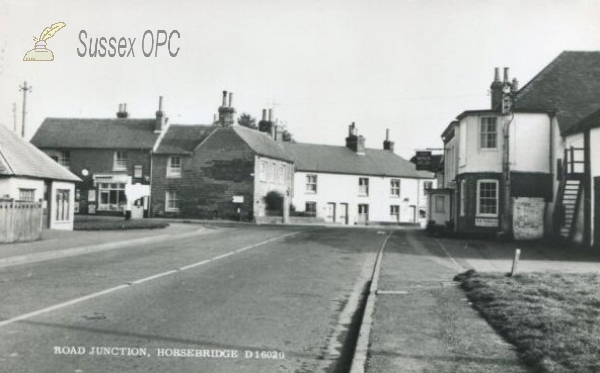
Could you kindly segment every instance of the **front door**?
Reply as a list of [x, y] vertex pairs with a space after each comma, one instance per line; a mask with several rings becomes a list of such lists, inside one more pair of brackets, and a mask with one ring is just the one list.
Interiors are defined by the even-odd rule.
[[369, 205], [367, 204], [359, 204], [358, 207], [358, 223], [360, 224], [364, 224], [368, 223], [369, 219]]
[[600, 248], [600, 177], [595, 177], [594, 180], [594, 247]]
[[340, 209], [339, 221], [343, 224], [347, 225], [348, 223], [348, 204], [346, 203], [342, 203], [338, 205], [340, 206], [340, 207], [339, 211]]
[[334, 203], [327, 203], [326, 220], [328, 222], [335, 222], [336, 220], [336, 204]]
[[143, 198], [141, 198], [133, 202], [131, 209], [131, 219], [141, 219], [144, 217], [144, 213]]

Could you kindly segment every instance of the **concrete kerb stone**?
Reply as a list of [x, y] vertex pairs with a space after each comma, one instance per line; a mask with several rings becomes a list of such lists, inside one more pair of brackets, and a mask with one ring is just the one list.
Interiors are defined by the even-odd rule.
[[373, 323], [373, 316], [375, 309], [375, 300], [377, 295], [380, 272], [381, 272], [381, 264], [385, 247], [394, 231], [390, 231], [383, 243], [377, 255], [377, 259], [375, 265], [368, 294], [364, 312], [359, 331], [355, 350], [351, 365], [350, 373], [364, 373], [366, 369], [366, 362], [369, 349], [369, 343], [370, 335]]

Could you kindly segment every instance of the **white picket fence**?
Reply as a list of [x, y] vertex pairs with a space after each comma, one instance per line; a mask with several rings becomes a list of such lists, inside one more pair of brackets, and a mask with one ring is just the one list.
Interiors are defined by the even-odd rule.
[[7, 243], [25, 241], [37, 240], [41, 238], [43, 219], [43, 210], [41, 202], [29, 202], [9, 200], [0, 201], [0, 243]]

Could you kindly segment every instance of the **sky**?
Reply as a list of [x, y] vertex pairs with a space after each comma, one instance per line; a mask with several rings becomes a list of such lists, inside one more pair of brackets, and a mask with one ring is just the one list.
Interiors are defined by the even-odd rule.
[[[368, 148], [381, 148], [388, 127], [398, 155], [409, 158], [416, 150], [442, 147], [441, 132], [462, 110], [489, 109], [489, 90], [495, 67], [510, 67], [510, 79], [516, 77], [523, 86], [564, 50], [600, 50], [600, 0], [543, 0], [513, 1], [467, 0], [289, 1], [285, 0], [153, 1], [82, 1], [62, 0], [46, 1], [0, 0], [0, 123], [13, 128], [13, 107], [16, 103], [17, 127], [21, 127], [23, 95], [18, 89], [25, 81], [34, 88], [27, 96], [26, 137], [30, 138], [46, 117], [114, 118], [120, 103], [127, 103], [132, 118], [152, 118], [158, 107], [158, 96], [164, 96], [164, 110], [172, 124], [211, 124], [220, 102], [223, 89], [234, 93], [233, 104], [238, 114], [247, 113], [259, 118], [263, 108], [272, 108], [277, 119], [288, 127], [296, 141], [344, 146], [349, 126], [354, 121]], [[80, 31], [86, 30], [86, 44], [99, 38], [135, 38], [133, 49], [135, 57], [80, 57], [83, 48]], [[24, 62], [23, 55], [35, 47], [33, 37], [39, 37], [44, 28], [60, 21], [67, 25], [46, 42], [55, 57], [53, 62]], [[173, 58], [165, 45], [154, 54], [145, 58], [143, 51], [150, 51], [150, 35], [156, 38], [159, 30], [178, 31], [171, 39], [171, 51], [180, 50]]]

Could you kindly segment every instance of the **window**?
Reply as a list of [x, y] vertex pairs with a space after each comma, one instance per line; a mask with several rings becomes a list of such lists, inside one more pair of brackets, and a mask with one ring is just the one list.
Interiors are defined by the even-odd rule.
[[284, 179], [284, 165], [282, 164], [280, 165], [279, 166], [277, 180], [278, 183], [283, 183]]
[[390, 212], [391, 220], [396, 222], [399, 221], [400, 214], [399, 216], [400, 209], [400, 206], [398, 205], [391, 205], [390, 208]]
[[317, 193], [317, 175], [306, 175], [306, 193], [315, 194]]
[[270, 165], [269, 172], [269, 181], [275, 181], [276, 173], [276, 167], [275, 163], [271, 163]]
[[445, 200], [445, 196], [441, 195], [436, 195], [434, 201], [434, 209], [435, 213], [445, 213], [446, 211]]
[[35, 189], [21, 189], [20, 187], [19, 192], [19, 200], [22, 201], [32, 202], [35, 201]]
[[361, 223], [367, 223], [369, 220], [369, 205], [367, 204], [359, 204], [358, 207], [358, 222]]
[[182, 164], [181, 157], [175, 156], [171, 156], [173, 157], [169, 157], [168, 161], [167, 170], [167, 176], [170, 177], [181, 177], [182, 169]]
[[68, 221], [70, 213], [69, 209], [70, 205], [70, 190], [57, 189], [56, 194], [56, 204], [55, 209], [56, 207], [55, 221]]
[[268, 180], [267, 179], [267, 164], [265, 161], [261, 161], [260, 170], [260, 179], [264, 181]]
[[166, 194], [166, 211], [179, 211], [179, 202], [177, 194], [175, 191], [167, 191]]
[[465, 216], [466, 210], [466, 182], [465, 180], [461, 180], [460, 185], [460, 216]]
[[369, 194], [369, 179], [367, 178], [359, 178], [359, 195], [366, 196], [370, 195]]
[[81, 190], [79, 189], [75, 189], [75, 198], [74, 209], [74, 213], [79, 213], [80, 211], [79, 206], [80, 208], [81, 194]]
[[99, 201], [98, 202], [98, 211], [123, 211], [125, 207], [126, 203], [125, 188], [125, 184], [121, 183], [99, 183], [98, 186]]
[[115, 151], [114, 155], [114, 159], [113, 170], [116, 171], [126, 171], [127, 169], [127, 153], [123, 151]]
[[61, 165], [67, 168], [71, 167], [70, 166], [70, 152], [68, 151], [60, 151], [58, 156], [57, 158], [57, 162]]
[[480, 147], [483, 149], [496, 149], [497, 145], [497, 118], [493, 117], [482, 117], [480, 125]]
[[477, 215], [482, 216], [498, 216], [498, 180], [479, 180], [477, 184]]
[[392, 179], [391, 182], [391, 188], [390, 192], [391, 196], [396, 197], [400, 197], [400, 180], [398, 179]]
[[134, 178], [142, 178], [143, 174], [143, 169], [142, 165], [135, 165], [134, 168]]
[[307, 216], [316, 216], [316, 211], [317, 213], [316, 206], [316, 202], [306, 202], [305, 205], [305, 212]]
[[424, 190], [432, 189], [433, 185], [433, 182], [431, 181], [425, 181], [424, 180], [423, 185]]

